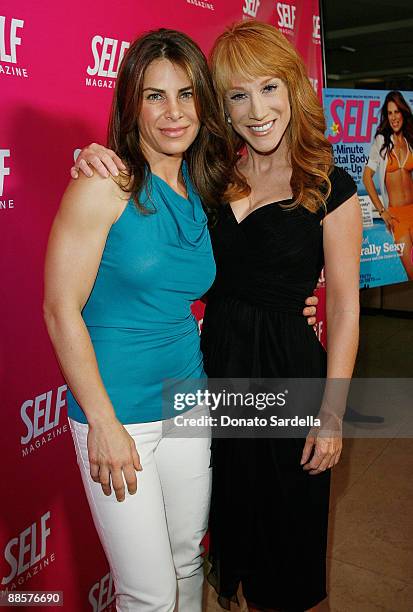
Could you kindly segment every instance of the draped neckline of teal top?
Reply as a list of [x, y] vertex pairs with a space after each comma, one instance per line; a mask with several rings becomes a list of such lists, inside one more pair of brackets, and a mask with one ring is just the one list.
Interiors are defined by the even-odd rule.
[[180, 194], [176, 191], [162, 178], [155, 173], [151, 173], [151, 176], [173, 192], [178, 198], [182, 199], [185, 203], [189, 203], [189, 199], [188, 182], [190, 182], [187, 169], [186, 163], [184, 160], [182, 163], [182, 173], [184, 180], [185, 186], [187, 193], [187, 197]]
[[162, 213], [162, 209], [167, 209], [175, 223], [181, 247], [195, 249], [207, 244], [209, 236], [209, 231], [207, 225], [207, 217], [204, 210], [199, 196], [195, 189], [189, 176], [189, 172], [185, 161], [182, 162], [182, 172], [188, 197], [186, 198], [179, 194], [164, 180], [155, 174], [151, 173], [151, 182], [149, 189], [153, 203], [148, 197], [146, 203], [155, 204], [156, 208], [155, 214]]

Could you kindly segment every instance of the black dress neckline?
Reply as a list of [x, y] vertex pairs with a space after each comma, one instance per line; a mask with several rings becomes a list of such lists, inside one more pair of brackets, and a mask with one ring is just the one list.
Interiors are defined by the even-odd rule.
[[237, 225], [240, 225], [245, 221], [252, 215], [262, 209], [273, 206], [273, 205], [277, 205], [281, 204], [285, 202], [289, 202], [293, 201], [293, 197], [292, 197], [284, 199], [268, 203], [258, 207], [252, 210], [249, 214], [239, 221], [237, 219], [230, 203], [228, 203], [228, 205], [229, 211], [233, 219]]

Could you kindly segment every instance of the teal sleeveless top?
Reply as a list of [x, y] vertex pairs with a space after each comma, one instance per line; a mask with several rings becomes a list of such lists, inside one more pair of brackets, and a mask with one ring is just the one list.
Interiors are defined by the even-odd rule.
[[[162, 404], [163, 380], [172, 379], [187, 381], [205, 377], [203, 367], [198, 325], [191, 311], [191, 303], [201, 297], [212, 285], [215, 275], [215, 267], [206, 216], [199, 197], [190, 181], [185, 161], [182, 169], [187, 190], [188, 200], [176, 193], [165, 181], [153, 174], [149, 175], [148, 195], [140, 198], [142, 202], [156, 211], [152, 214], [141, 214], [130, 199], [119, 219], [113, 224], [109, 232], [94, 286], [82, 314], [92, 341], [102, 379], [118, 419], [124, 424], [154, 421], [173, 416], [173, 408], [168, 412]], [[87, 424], [85, 414], [69, 389], [67, 399], [69, 418]]]

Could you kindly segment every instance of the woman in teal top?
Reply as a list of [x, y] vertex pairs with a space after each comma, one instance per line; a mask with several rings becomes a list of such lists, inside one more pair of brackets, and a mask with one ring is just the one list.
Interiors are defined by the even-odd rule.
[[[201, 612], [203, 572], [200, 542], [206, 532], [210, 493], [210, 442], [208, 438], [168, 438], [163, 434], [162, 383], [167, 377], [189, 380], [203, 376], [198, 329], [190, 309], [191, 303], [202, 296], [214, 281], [215, 268], [204, 208], [209, 212], [221, 201], [235, 161], [216, 105], [206, 61], [198, 46], [184, 34], [162, 29], [139, 38], [129, 49], [119, 73], [109, 129], [109, 142], [128, 166], [116, 182], [96, 176], [72, 181], [65, 193], [51, 231], [46, 262], [44, 311], [47, 327], [69, 387], [69, 416], [78, 462], [95, 525], [108, 558], [116, 589], [118, 611], [169, 612], [175, 610], [177, 590], [179, 612]], [[234, 176], [233, 182], [243, 188], [241, 180]]]
[[[182, 162], [182, 173], [187, 193], [187, 200], [159, 176], [151, 173], [149, 186], [151, 198], [146, 197], [145, 206], [154, 209], [154, 214], [143, 215], [130, 199], [119, 219], [110, 228], [92, 292], [83, 310], [82, 315], [92, 341], [102, 380], [121, 424], [154, 421], [173, 416], [166, 405], [162, 410], [162, 381], [169, 379], [197, 379], [204, 376], [197, 323], [189, 308], [191, 304], [208, 290], [215, 278], [215, 268], [206, 216], [199, 197], [189, 178], [186, 162]], [[68, 397], [68, 416], [78, 422], [87, 423], [86, 415], [70, 391]]]

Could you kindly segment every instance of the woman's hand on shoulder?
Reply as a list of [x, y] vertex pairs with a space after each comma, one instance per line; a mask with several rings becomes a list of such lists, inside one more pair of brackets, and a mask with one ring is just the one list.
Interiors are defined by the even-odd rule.
[[81, 150], [77, 158], [75, 164], [71, 169], [71, 175], [73, 179], [77, 179], [81, 173], [88, 177], [92, 177], [94, 168], [102, 178], [108, 178], [110, 174], [115, 177], [119, 175], [119, 171], [125, 171], [126, 167], [114, 151], [96, 143], [92, 143]]

